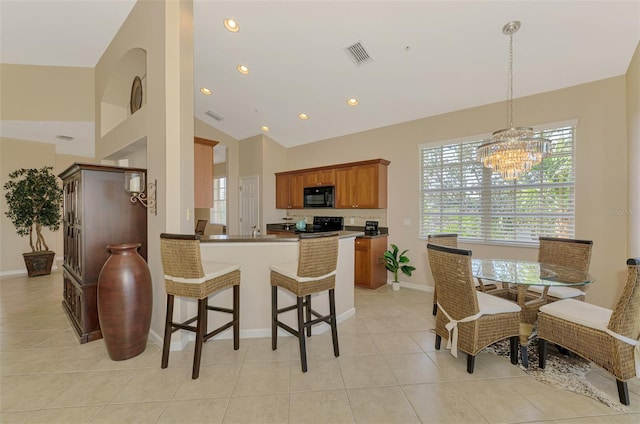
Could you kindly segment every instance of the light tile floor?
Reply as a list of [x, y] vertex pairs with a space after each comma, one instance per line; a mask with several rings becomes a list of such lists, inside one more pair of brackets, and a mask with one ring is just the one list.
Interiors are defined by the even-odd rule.
[[[630, 413], [621, 414], [589, 398], [540, 383], [503, 358], [484, 352], [477, 356], [475, 374], [467, 374], [464, 354], [454, 359], [447, 350], [435, 351], [431, 294], [404, 288], [397, 293], [385, 287], [375, 291], [356, 289], [356, 316], [339, 325], [340, 358], [334, 358], [329, 332], [309, 338], [309, 372], [301, 374], [298, 348], [292, 337], [280, 338], [277, 352], [271, 350], [269, 339], [241, 339], [241, 349], [233, 352], [231, 340], [212, 340], [205, 344], [199, 380], [190, 379], [193, 348], [171, 353], [169, 368], [160, 369], [160, 347], [150, 343], [141, 355], [126, 361], [110, 361], [102, 340], [79, 345], [61, 308], [62, 277], [59, 271], [49, 276], [30, 278], [20, 276], [0, 278], [0, 423], [328, 423], [640, 423], [640, 382], [630, 381], [631, 399]], [[589, 373], [589, 379], [616, 400], [615, 380], [601, 370]]]

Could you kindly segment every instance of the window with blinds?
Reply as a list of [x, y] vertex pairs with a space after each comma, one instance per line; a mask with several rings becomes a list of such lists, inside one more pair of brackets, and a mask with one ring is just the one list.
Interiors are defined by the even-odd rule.
[[210, 223], [217, 224], [226, 225], [227, 213], [226, 209], [227, 201], [227, 179], [223, 177], [221, 178], [214, 178], [213, 183], [213, 207], [210, 211]]
[[435, 147], [424, 145], [420, 146], [421, 160], [421, 216], [420, 237], [426, 239], [428, 234], [443, 233], [457, 233], [461, 239], [496, 244], [537, 244], [539, 236], [548, 236], [573, 238], [575, 233], [574, 160], [575, 125], [537, 131], [536, 135], [552, 141], [551, 154], [529, 172], [514, 181], [504, 181], [500, 175], [484, 167], [476, 158], [476, 147], [490, 140], [482, 139], [454, 143]]

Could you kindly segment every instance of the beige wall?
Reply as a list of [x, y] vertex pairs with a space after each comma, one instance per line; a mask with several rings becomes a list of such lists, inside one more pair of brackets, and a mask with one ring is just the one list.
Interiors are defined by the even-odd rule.
[[638, 163], [640, 156], [640, 43], [638, 43], [626, 76], [626, 109], [628, 140], [628, 155], [627, 155], [629, 174], [628, 197], [628, 205], [626, 210], [629, 228], [628, 252], [627, 256], [636, 258], [640, 257], [640, 167]]
[[3, 120], [38, 121], [86, 121], [93, 122], [95, 117], [93, 104], [94, 70], [90, 68], [44, 66], [0, 64], [0, 108]]
[[[531, 126], [578, 119], [576, 150], [576, 237], [595, 240], [590, 270], [597, 281], [588, 291], [588, 300], [599, 305], [612, 306], [624, 282], [627, 236], [626, 217], [607, 214], [606, 210], [625, 209], [627, 202], [627, 172], [626, 161], [627, 143], [625, 117], [625, 79], [623, 76], [515, 100], [515, 124]], [[425, 253], [425, 241], [419, 238], [419, 144], [489, 133], [505, 126], [504, 117], [505, 103], [498, 103], [422, 119], [288, 149], [287, 163], [290, 169], [318, 166], [336, 163], [336, 152], [340, 152], [340, 162], [382, 158], [390, 160], [388, 175], [389, 188], [387, 217], [390, 235], [389, 242], [409, 251], [409, 255], [417, 269], [412, 277], [404, 277], [406, 282], [423, 285], [433, 285]], [[513, 257], [536, 259], [537, 249], [490, 246], [476, 244], [463, 246], [472, 249], [476, 257]], [[410, 224], [404, 225], [406, 219]]]

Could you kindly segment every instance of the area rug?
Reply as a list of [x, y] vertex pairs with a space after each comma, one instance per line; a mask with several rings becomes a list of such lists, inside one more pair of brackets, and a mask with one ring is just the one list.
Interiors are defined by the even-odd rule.
[[[620, 403], [618, 399], [613, 399], [605, 393], [591, 384], [586, 378], [586, 374], [592, 369], [591, 363], [574, 354], [564, 355], [557, 350], [555, 346], [549, 345], [545, 369], [539, 369], [538, 364], [537, 338], [530, 341], [528, 349], [529, 368], [524, 368], [519, 361], [519, 367], [529, 375], [540, 381], [568, 391], [588, 396], [602, 403], [615, 410], [622, 412], [628, 412], [628, 408]], [[509, 341], [507, 339], [486, 347], [486, 351], [502, 356], [509, 357]]]

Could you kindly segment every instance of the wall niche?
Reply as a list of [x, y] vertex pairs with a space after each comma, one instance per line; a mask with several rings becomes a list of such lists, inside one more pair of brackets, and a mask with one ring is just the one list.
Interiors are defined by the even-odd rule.
[[109, 77], [107, 84], [101, 98], [100, 110], [101, 118], [100, 136], [102, 137], [126, 120], [147, 104], [146, 84], [147, 80], [147, 54], [145, 50], [140, 48], [135, 48], [130, 50], [122, 57]]

